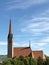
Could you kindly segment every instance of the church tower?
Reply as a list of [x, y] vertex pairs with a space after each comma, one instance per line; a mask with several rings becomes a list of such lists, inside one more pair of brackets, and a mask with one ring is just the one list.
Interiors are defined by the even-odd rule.
[[13, 57], [13, 37], [12, 30], [11, 19], [10, 22], [9, 28], [8, 39], [8, 57], [11, 58]]

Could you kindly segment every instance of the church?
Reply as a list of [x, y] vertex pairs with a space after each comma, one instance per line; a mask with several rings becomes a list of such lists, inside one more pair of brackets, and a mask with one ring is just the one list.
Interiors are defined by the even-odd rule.
[[7, 54], [8, 58], [14, 58], [12, 57], [17, 58], [19, 58], [17, 57], [23, 56], [24, 58], [28, 56], [32, 57], [33, 58], [38, 59], [38, 57], [42, 57], [40, 58], [45, 59], [45, 56], [42, 50], [36, 51], [37, 50], [33, 51], [32, 50], [31, 48], [29, 44], [29, 47], [13, 47], [14, 42], [13, 44], [13, 37], [12, 28], [11, 19], [10, 21], [9, 29], [8, 38], [8, 56]]

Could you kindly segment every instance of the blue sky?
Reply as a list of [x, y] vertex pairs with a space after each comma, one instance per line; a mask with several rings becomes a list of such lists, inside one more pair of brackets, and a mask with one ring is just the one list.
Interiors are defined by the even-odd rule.
[[48, 53], [49, 49], [49, 0], [0, 0], [0, 55], [4, 55], [7, 54], [7, 38], [9, 30], [9, 26], [10, 20], [11, 17], [12, 25], [12, 29], [14, 41], [13, 42], [14, 46], [19, 47], [25, 47], [29, 46], [29, 39], [30, 41], [31, 49], [34, 50], [43, 50], [44, 54], [49, 55], [49, 51]]

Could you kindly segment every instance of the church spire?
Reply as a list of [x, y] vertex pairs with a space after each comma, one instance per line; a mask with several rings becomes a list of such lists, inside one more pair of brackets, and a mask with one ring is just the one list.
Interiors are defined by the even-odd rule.
[[12, 34], [12, 29], [11, 18], [10, 20], [9, 30], [9, 34]]
[[13, 37], [12, 30], [11, 19], [10, 20], [9, 30], [8, 39], [8, 57], [11, 58], [13, 57]]

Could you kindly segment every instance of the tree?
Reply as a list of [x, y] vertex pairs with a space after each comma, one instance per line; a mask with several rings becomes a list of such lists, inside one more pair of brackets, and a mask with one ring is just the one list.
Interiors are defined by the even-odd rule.
[[45, 65], [49, 65], [49, 57], [46, 57]]
[[43, 65], [43, 60], [40, 56], [37, 60], [37, 65]]
[[26, 57], [25, 60], [26, 64], [25, 62], [25, 65], [37, 65], [37, 61], [31, 57]]
[[16, 60], [16, 65], [24, 65], [24, 62], [20, 60]]
[[37, 60], [32, 58], [31, 59], [31, 65], [37, 65]]
[[2, 65], [11, 65], [11, 62], [7, 60], [8, 61], [3, 61]]
[[18, 60], [19, 59], [23, 61], [24, 59], [24, 57], [23, 56], [19, 56]]

